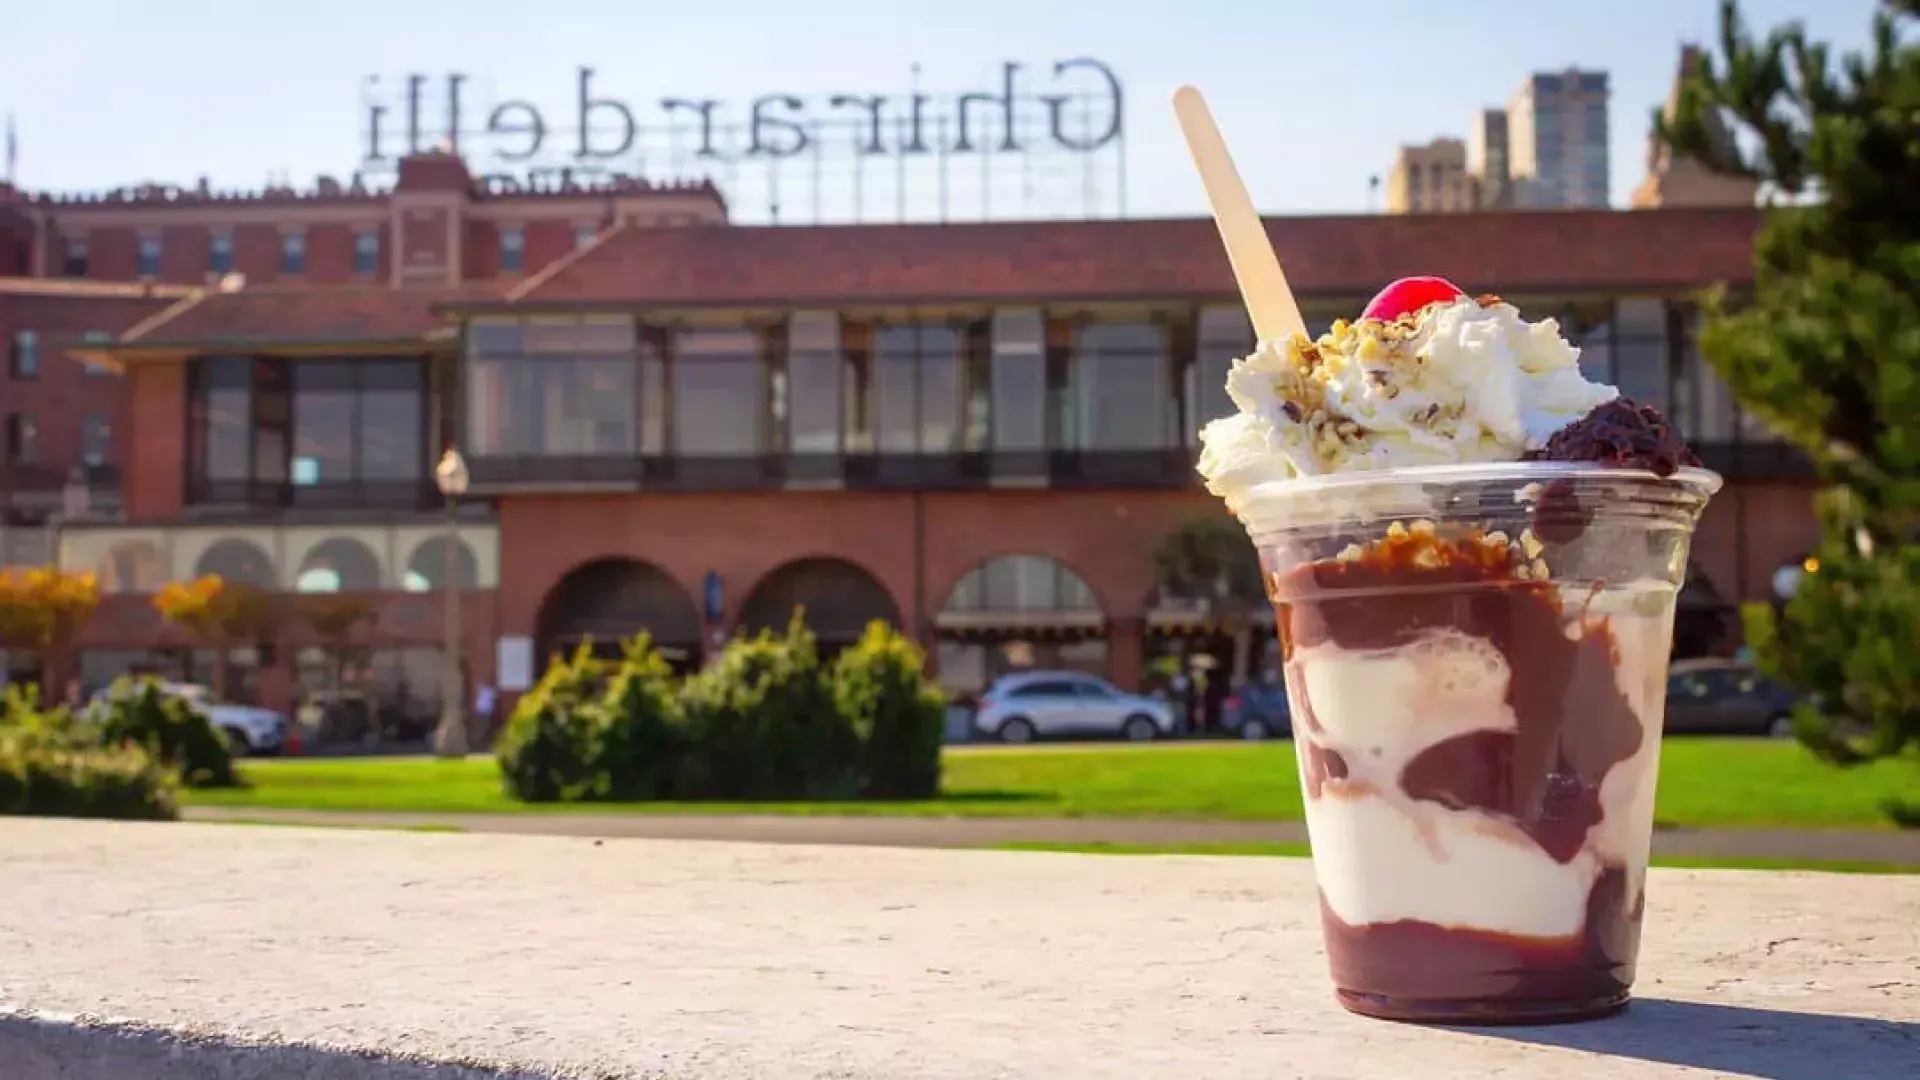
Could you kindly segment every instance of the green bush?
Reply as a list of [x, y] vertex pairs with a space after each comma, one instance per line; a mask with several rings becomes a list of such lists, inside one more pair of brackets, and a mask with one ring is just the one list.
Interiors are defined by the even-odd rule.
[[644, 632], [623, 646], [623, 658], [606, 689], [587, 715], [596, 736], [597, 785], [593, 798], [623, 801], [652, 800], [671, 796], [684, 745], [685, 726], [669, 666]]
[[607, 684], [606, 665], [591, 656], [589, 643], [583, 643], [570, 658], [554, 657], [539, 683], [520, 698], [496, 743], [495, 754], [508, 794], [527, 802], [579, 801], [591, 797], [596, 788], [596, 762], [600, 758], [595, 707]]
[[832, 689], [818, 656], [815, 640], [797, 611], [784, 636], [764, 630], [757, 638], [734, 640], [708, 668], [686, 681], [682, 695], [687, 741], [674, 791], [679, 798], [745, 800], [854, 798], [859, 792], [860, 738], [835, 706]]
[[859, 643], [838, 655], [832, 675], [834, 697], [839, 713], [849, 721], [861, 741], [860, 768], [863, 796], [885, 799], [929, 798], [939, 794], [945, 707], [944, 698], [924, 675], [924, 654], [916, 644], [884, 622], [871, 623]]
[[106, 749], [82, 744], [81, 729], [63, 709], [45, 713], [23, 713], [11, 699], [0, 713], [0, 814], [160, 820], [173, 818], [176, 813], [171, 780], [166, 771], [141, 747]]
[[166, 694], [153, 679], [131, 680], [123, 677], [115, 682], [97, 718], [99, 743], [109, 748], [130, 744], [142, 747], [159, 763], [176, 771], [181, 781], [192, 788], [240, 787], [241, 783], [228, 745], [206, 715], [178, 696]]

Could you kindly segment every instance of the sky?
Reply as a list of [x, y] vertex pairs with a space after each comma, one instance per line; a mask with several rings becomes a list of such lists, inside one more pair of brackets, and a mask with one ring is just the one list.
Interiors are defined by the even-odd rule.
[[[1162, 216], [1204, 213], [1205, 203], [1167, 103], [1174, 88], [1191, 82], [1205, 93], [1258, 205], [1270, 213], [1366, 212], [1377, 203], [1369, 178], [1386, 174], [1399, 145], [1464, 134], [1477, 109], [1503, 105], [1530, 71], [1579, 67], [1610, 72], [1612, 199], [1622, 205], [1644, 171], [1649, 112], [1667, 95], [1681, 41], [1715, 41], [1719, 0], [1609, 0], [1601, 3], [1477, 0], [1447, 4], [1409, 0], [973, 0], [933, 3], [904, 0], [575, 0], [551, 6], [492, 0], [333, 0], [317, 5], [264, 4], [254, 0], [68, 0], [62, 4], [0, 1], [0, 112], [15, 118], [18, 185], [34, 190], [99, 191], [146, 182], [256, 189], [275, 178], [306, 188], [321, 174], [347, 181], [368, 154], [368, 103], [385, 102], [387, 152], [404, 129], [406, 76], [428, 75], [427, 117], [442, 115], [446, 74], [462, 73], [463, 149], [471, 154], [490, 110], [510, 99], [532, 103], [548, 127], [545, 164], [562, 165], [574, 145], [578, 67], [591, 66], [593, 95], [623, 101], [651, 134], [606, 168], [660, 177], [708, 172], [726, 191], [737, 221], [871, 220], [1046, 216]], [[832, 95], [888, 94], [888, 120], [899, 123], [915, 81], [929, 95], [999, 91], [1004, 61], [1016, 61], [1021, 95], [1099, 87], [1090, 68], [1053, 79], [1054, 64], [1083, 57], [1106, 63], [1122, 87], [1123, 136], [1090, 153], [1031, 149], [1025, 155], [856, 155], [856, 113], [828, 107]], [[765, 94], [802, 98], [797, 114], [771, 105], [768, 115], [840, 116], [811, 155], [743, 160], [725, 144]], [[1742, 10], [1757, 27], [1799, 18], [1814, 36], [1851, 48], [1864, 41], [1874, 0], [1746, 0]], [[667, 97], [720, 100], [720, 157], [700, 160], [693, 113], [661, 110]], [[482, 167], [526, 176], [526, 165], [489, 159]], [[1042, 128], [1022, 128], [1022, 142], [1047, 146]], [[596, 124], [595, 138], [617, 141], [621, 132]], [[882, 143], [906, 142], [905, 133], [886, 127]], [[769, 146], [793, 133], [767, 127]]]

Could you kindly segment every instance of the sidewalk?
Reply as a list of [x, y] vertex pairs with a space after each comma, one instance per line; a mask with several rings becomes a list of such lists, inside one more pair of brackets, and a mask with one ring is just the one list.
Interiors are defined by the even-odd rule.
[[[428, 814], [281, 810], [258, 808], [187, 808], [186, 819], [201, 822], [242, 821], [325, 826], [456, 829], [468, 832], [606, 838], [701, 840], [929, 848], [975, 848], [1017, 843], [1167, 846], [1307, 842], [1303, 823], [1118, 819], [864, 817], [628, 813]], [[1736, 830], [1664, 830], [1655, 834], [1655, 854], [1675, 858], [1743, 858], [1873, 862], [1920, 865], [1920, 831]]]
[[13, 820], [0, 830], [0, 1071], [9, 1080], [283, 1080], [1162, 1080], [1390, 1080], [1758, 1078], [1765, 1080], [1910, 1080], [1920, 1053], [1920, 878], [1656, 870], [1634, 1008], [1618, 1020], [1562, 1028], [1424, 1029], [1352, 1018], [1331, 1003], [1310, 868], [1298, 861], [837, 848]]

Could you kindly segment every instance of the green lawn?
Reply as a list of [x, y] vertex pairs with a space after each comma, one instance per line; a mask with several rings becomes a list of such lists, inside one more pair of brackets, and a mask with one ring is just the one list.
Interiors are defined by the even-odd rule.
[[[957, 748], [946, 754], [944, 798], [910, 803], [604, 804], [530, 808], [503, 795], [494, 761], [480, 756], [456, 763], [417, 758], [292, 759], [246, 762], [247, 790], [185, 792], [188, 805], [405, 812], [744, 812], [794, 814], [877, 814], [934, 816], [1127, 817], [1250, 820], [1298, 820], [1302, 802], [1290, 745], [1276, 742], [1121, 746], [1064, 745], [1033, 748]], [[1889, 827], [1882, 805], [1891, 799], [1920, 797], [1920, 770], [1908, 762], [1888, 762], [1845, 772], [1822, 765], [1796, 744], [1764, 740], [1674, 739], [1665, 747], [1657, 818], [1671, 826]]]

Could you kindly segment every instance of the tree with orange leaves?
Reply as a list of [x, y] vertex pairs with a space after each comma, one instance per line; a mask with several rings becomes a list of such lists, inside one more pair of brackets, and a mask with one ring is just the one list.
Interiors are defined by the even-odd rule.
[[204, 575], [189, 582], [168, 582], [152, 597], [152, 604], [162, 617], [188, 631], [215, 650], [214, 684], [212, 688], [216, 696], [224, 699], [229, 650], [243, 643], [256, 642], [270, 634], [279, 615], [272, 594], [251, 585], [230, 584], [217, 575]]
[[46, 656], [62, 654], [101, 602], [97, 579], [92, 572], [68, 571], [52, 566], [0, 569], [0, 645], [35, 650]]

